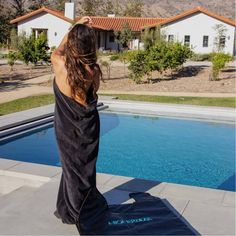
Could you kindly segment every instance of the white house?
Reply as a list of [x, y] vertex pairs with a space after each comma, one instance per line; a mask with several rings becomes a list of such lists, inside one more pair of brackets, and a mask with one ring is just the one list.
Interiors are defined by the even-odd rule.
[[[153, 28], [160, 24], [163, 33], [167, 36], [168, 41], [177, 40], [187, 45], [191, 46], [196, 53], [209, 53], [213, 51], [215, 46], [214, 41], [218, 33], [213, 29], [217, 25], [223, 25], [226, 29], [225, 35], [224, 35], [219, 39], [222, 46], [224, 46], [224, 51], [233, 55], [235, 54], [235, 32], [236, 22], [211, 12], [201, 7], [199, 7], [170, 18], [149, 18], [127, 17], [115, 17], [115, 15], [109, 15], [106, 17], [91, 17], [93, 21], [93, 27], [96, 31], [97, 37], [97, 45], [100, 50], [119, 50], [120, 46], [115, 42], [114, 31], [120, 31], [127, 22], [134, 34], [134, 39], [129, 45], [131, 49], [136, 49], [140, 48], [141, 32], [146, 26]], [[49, 47], [58, 46], [63, 37], [71, 25], [72, 24], [80, 19], [80, 17], [75, 17], [75, 7], [74, 3], [65, 3], [65, 11], [64, 13], [44, 7], [13, 20], [10, 22], [13, 24], [17, 23], [18, 29], [18, 34], [25, 32], [28, 34], [34, 33], [36, 37], [39, 33], [43, 32], [47, 35]]]
[[[75, 17], [75, 7], [74, 3], [65, 3], [65, 10], [64, 14], [60, 12], [44, 7], [17, 18], [11, 21], [10, 23], [15, 24], [17, 23], [18, 31], [18, 35], [24, 32], [29, 35], [32, 33], [37, 37], [39, 33], [43, 32], [47, 35], [49, 47], [58, 46], [63, 37], [73, 23], [78, 21], [82, 17]], [[147, 25], [153, 24], [157, 24], [166, 19], [162, 18], [148, 18], [126, 17], [115, 17], [115, 15], [109, 15], [106, 17], [91, 17], [93, 21], [93, 27], [96, 31], [97, 37], [97, 44], [99, 49], [104, 50], [115, 50], [119, 49], [119, 45], [115, 42], [114, 31], [120, 31], [123, 27], [125, 23], [128, 23], [130, 27], [134, 34], [134, 39], [130, 46], [132, 50], [133, 49], [138, 49], [141, 36], [141, 28]]]
[[[196, 8], [191, 10], [170, 18], [160, 23], [162, 33], [165, 35], [168, 41], [178, 41], [190, 46], [194, 52], [199, 53], [210, 53], [216, 50], [216, 44], [220, 44], [223, 49], [223, 51], [232, 55], [235, 55], [235, 36], [236, 22], [221, 16], [215, 14], [201, 7]], [[220, 36], [216, 29], [217, 25], [225, 29], [225, 33]], [[151, 28], [157, 25], [150, 25]]]

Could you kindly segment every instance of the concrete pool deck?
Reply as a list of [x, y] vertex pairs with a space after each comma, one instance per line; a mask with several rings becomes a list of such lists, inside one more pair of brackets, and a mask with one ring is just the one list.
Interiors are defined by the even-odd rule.
[[[61, 172], [61, 168], [52, 166], [42, 165], [4, 159], [4, 157], [0, 157], [0, 164], [0, 234], [5, 235], [78, 235], [76, 227], [62, 224], [53, 214], [55, 207], [56, 198]], [[235, 192], [189, 186], [169, 183], [150, 181], [121, 176], [98, 173], [97, 178], [98, 189], [102, 192], [110, 204], [120, 204], [130, 202], [128, 193], [137, 191], [148, 192], [153, 195], [163, 199], [172, 206], [171, 208], [190, 223], [201, 235], [235, 235]], [[146, 115], [164, 116], [182, 118], [197, 119], [207, 121], [234, 123], [235, 119], [235, 109], [231, 108], [205, 107], [185, 105], [160, 104], [152, 103], [123, 101], [119, 101], [104, 97], [100, 99], [104, 104], [109, 106], [108, 112], [125, 112]], [[31, 121], [36, 119], [53, 115], [54, 105], [49, 105], [44, 107], [36, 108], [0, 117], [0, 130], [10, 126], [14, 126], [25, 121]]]
[[[99, 102], [103, 102], [105, 106], [108, 106], [107, 111], [114, 112], [120, 112], [138, 114], [142, 115], [161, 116], [179, 118], [196, 119], [208, 121], [225, 122], [235, 123], [236, 112], [234, 108], [215, 107], [201, 106], [192, 105], [172, 104], [133, 101], [117, 100], [112, 97], [108, 96], [99, 96]], [[0, 131], [9, 126], [16, 125], [21, 123], [25, 121], [30, 121], [39, 118], [45, 117], [52, 116], [54, 111], [54, 104], [44, 106], [31, 109], [2, 116], [0, 116]]]
[[[0, 227], [2, 235], [78, 235], [77, 228], [73, 225], [66, 225], [61, 223], [53, 214], [55, 207], [56, 199], [61, 173], [61, 168], [57, 167], [9, 160], [1, 158], [0, 163]], [[121, 176], [98, 173], [97, 178], [98, 189], [103, 193], [109, 204], [114, 204], [131, 203], [128, 193], [138, 191], [147, 192], [154, 196], [164, 199], [178, 215], [186, 220], [202, 235], [235, 235], [235, 193], [227, 191], [204, 188], [160, 182], [150, 181]]]

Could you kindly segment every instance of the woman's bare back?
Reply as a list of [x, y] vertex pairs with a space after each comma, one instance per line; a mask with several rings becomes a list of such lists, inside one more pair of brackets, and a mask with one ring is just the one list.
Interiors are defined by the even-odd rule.
[[[55, 80], [58, 87], [61, 92], [65, 95], [72, 98], [72, 95], [71, 88], [68, 82], [67, 77], [67, 71], [65, 65], [65, 59], [63, 56], [59, 56], [56, 58], [57, 59], [52, 61], [55, 75]], [[91, 85], [94, 81], [95, 79], [95, 84], [96, 86], [95, 91], [97, 91], [99, 86], [99, 78], [96, 78], [96, 71], [92, 70], [89, 66], [86, 66], [86, 69], [88, 73], [91, 77], [92, 79], [85, 83], [85, 89], [87, 92]], [[72, 99], [74, 99], [78, 102], [82, 104], [82, 105], [86, 105], [86, 104], [82, 99], [77, 96], [76, 97]]]

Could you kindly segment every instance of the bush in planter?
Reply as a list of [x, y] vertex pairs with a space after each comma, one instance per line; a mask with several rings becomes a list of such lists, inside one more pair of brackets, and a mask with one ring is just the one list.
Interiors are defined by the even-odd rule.
[[131, 75], [130, 73], [129, 78], [133, 80], [137, 83], [140, 83], [142, 79], [143, 76], [148, 74], [150, 71], [150, 69], [148, 61], [148, 51], [139, 51], [135, 56], [135, 57], [131, 59], [130, 64], [128, 68], [131, 70]]
[[8, 65], [10, 66], [10, 70], [12, 73], [13, 69], [13, 65], [14, 66], [17, 59], [19, 59], [19, 53], [16, 51], [9, 51], [7, 58], [8, 58]]
[[194, 53], [190, 59], [193, 61], [209, 61], [211, 58], [211, 53], [205, 54], [198, 54]]
[[149, 75], [153, 71], [157, 71], [161, 73], [161, 74], [168, 69], [176, 69], [182, 65], [188, 58], [192, 56], [192, 52], [191, 49], [177, 42], [175, 43], [170, 43], [163, 41], [159, 41], [153, 46], [149, 48], [149, 50], [142, 51], [138, 51], [133, 57], [130, 64], [129, 68], [131, 72], [130, 78], [139, 83], [144, 75]]
[[219, 74], [220, 70], [224, 69], [226, 65], [226, 63], [232, 60], [232, 56], [228, 55], [230, 54], [220, 53], [216, 53], [212, 54], [211, 60], [212, 64], [212, 78], [209, 79], [214, 80], [219, 80]]
[[28, 37], [24, 35], [20, 36], [19, 45], [19, 51], [21, 55], [22, 59], [27, 66], [30, 63], [34, 63], [32, 64], [36, 65], [38, 61], [45, 62], [47, 63], [49, 60], [49, 56], [47, 52], [49, 48], [47, 45], [47, 41], [46, 37], [42, 32], [37, 39], [32, 35], [29, 37]]

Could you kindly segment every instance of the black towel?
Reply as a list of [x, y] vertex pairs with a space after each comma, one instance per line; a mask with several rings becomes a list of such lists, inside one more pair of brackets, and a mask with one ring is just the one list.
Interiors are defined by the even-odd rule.
[[100, 124], [99, 115], [96, 107], [97, 103], [97, 99], [93, 100], [86, 108], [71, 98], [63, 94], [59, 89], [54, 79], [53, 85], [55, 96], [55, 112], [54, 125], [57, 143], [58, 145], [62, 169], [62, 174], [57, 201], [57, 215], [61, 218], [63, 223], [72, 224], [78, 223], [81, 209], [86, 199], [89, 197], [93, 206], [94, 215], [98, 211], [102, 211], [107, 209], [107, 203], [105, 199], [96, 187], [96, 162], [98, 154], [99, 142]]

